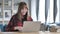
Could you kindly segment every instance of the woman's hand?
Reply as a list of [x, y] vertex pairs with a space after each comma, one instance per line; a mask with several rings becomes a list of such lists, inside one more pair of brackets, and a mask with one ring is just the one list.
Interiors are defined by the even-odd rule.
[[32, 21], [32, 20], [31, 16], [28, 16], [27, 19], [28, 21]]
[[13, 28], [15, 29], [13, 30], [17, 30], [22, 31], [22, 26], [18, 26]]

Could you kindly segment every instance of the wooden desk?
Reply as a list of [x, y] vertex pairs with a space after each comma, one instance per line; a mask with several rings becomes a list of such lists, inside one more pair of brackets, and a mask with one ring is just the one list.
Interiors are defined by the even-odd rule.
[[39, 34], [39, 32], [0, 32], [0, 34]]
[[60, 34], [60, 32], [0, 32], [0, 34]]

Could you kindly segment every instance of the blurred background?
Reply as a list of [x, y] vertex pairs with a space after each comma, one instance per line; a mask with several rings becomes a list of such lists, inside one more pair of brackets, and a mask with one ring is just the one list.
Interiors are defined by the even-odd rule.
[[28, 13], [31, 17], [32, 17], [33, 21], [42, 21], [40, 22], [46, 25], [54, 24], [56, 27], [56, 25], [60, 25], [60, 0], [0, 0], [0, 29], [3, 29], [3, 25], [4, 26], [8, 24], [10, 19], [13, 15], [17, 13], [19, 3], [22, 2], [26, 2], [28, 6], [28, 10], [29, 8]]

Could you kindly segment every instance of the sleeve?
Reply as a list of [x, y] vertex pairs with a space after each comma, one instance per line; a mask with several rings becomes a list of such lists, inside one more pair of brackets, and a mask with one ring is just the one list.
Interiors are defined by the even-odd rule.
[[6, 28], [7, 33], [9, 31], [14, 31], [14, 25], [13, 27], [14, 18], [12, 17], [9, 22]]

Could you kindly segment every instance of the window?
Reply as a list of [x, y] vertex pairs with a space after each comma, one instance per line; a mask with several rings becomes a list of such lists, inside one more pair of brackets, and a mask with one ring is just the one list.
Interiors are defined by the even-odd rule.
[[31, 0], [31, 15], [33, 19], [33, 21], [37, 21], [36, 12], [36, 1], [38, 0]]
[[48, 14], [47, 23], [53, 23], [53, 11], [54, 1], [52, 0], [50, 0], [50, 7], [48, 11]]
[[39, 10], [38, 17], [38, 21], [41, 21], [43, 24], [45, 21], [45, 0], [39, 0]]
[[54, 22], [59, 23], [59, 0], [57, 0], [57, 12], [56, 21]]

